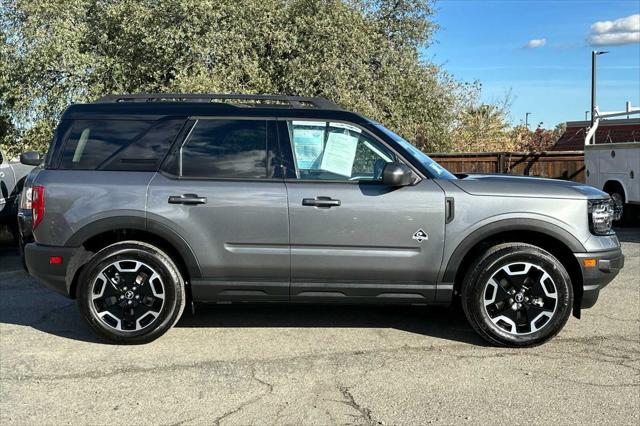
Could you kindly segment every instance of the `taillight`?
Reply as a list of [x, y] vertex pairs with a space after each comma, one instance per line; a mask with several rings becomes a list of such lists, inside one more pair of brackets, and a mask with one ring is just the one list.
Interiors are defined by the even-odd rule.
[[32, 187], [28, 187], [26, 185], [23, 189], [20, 202], [20, 209], [32, 209]]
[[33, 222], [32, 229], [36, 228], [42, 220], [45, 212], [45, 187], [43, 186], [37, 185], [32, 187], [31, 200]]

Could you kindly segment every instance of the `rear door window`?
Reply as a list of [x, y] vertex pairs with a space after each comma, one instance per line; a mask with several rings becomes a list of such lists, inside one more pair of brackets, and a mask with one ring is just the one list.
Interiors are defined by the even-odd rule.
[[196, 178], [239, 178], [248, 179], [267, 178], [267, 120], [259, 120], [200, 119], [196, 123], [189, 136], [180, 149], [179, 158], [179, 168], [181, 177]]

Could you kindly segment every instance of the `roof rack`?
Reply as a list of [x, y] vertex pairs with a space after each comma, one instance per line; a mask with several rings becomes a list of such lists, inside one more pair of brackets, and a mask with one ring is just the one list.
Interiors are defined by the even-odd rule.
[[138, 94], [108, 95], [100, 98], [94, 103], [150, 102], [196, 102], [237, 104], [239, 106], [256, 107], [274, 107], [307, 108], [338, 110], [342, 109], [338, 105], [327, 99], [320, 97], [310, 97], [266, 95], [226, 94], [190, 94], [168, 93], [142, 93]]

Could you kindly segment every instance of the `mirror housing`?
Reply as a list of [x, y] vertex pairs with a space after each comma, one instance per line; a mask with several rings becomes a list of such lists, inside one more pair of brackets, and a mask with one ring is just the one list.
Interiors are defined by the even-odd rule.
[[384, 185], [396, 187], [407, 186], [413, 183], [413, 173], [407, 165], [396, 162], [391, 162], [386, 164], [383, 170], [382, 175], [382, 182]]
[[34, 151], [29, 151], [22, 153], [20, 156], [20, 163], [31, 166], [37, 166], [41, 164], [42, 160], [39, 153]]

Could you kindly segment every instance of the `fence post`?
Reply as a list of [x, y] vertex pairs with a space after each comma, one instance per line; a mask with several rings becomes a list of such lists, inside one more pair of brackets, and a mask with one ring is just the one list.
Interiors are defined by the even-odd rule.
[[497, 172], [501, 174], [504, 173], [504, 153], [502, 152], [498, 154], [498, 159], [497, 157], [498, 163], [497, 168]]

